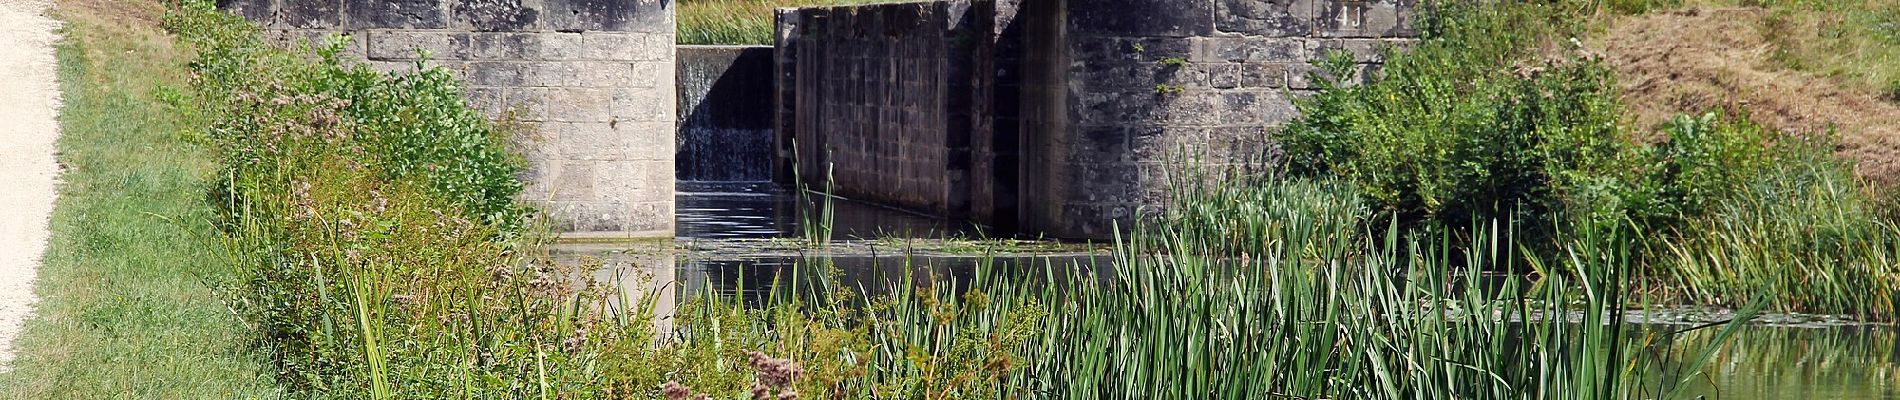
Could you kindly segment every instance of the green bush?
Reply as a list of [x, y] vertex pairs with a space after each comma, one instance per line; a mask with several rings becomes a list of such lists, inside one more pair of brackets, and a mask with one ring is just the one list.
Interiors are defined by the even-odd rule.
[[318, 48], [313, 59], [305, 50], [274, 49], [263, 42], [256, 26], [199, 1], [175, 6], [164, 24], [195, 52], [191, 92], [176, 95], [181, 111], [200, 114], [210, 125], [196, 137], [216, 152], [224, 168], [212, 200], [221, 208], [224, 239], [245, 284], [232, 292], [233, 304], [254, 326], [261, 343], [273, 353], [283, 383], [301, 396], [353, 398], [518, 397], [531, 393], [589, 389], [596, 377], [575, 359], [594, 355], [603, 344], [573, 345], [596, 323], [598, 335], [618, 335], [621, 324], [602, 324], [592, 309], [575, 306], [604, 298], [604, 294], [554, 282], [563, 274], [546, 264], [525, 263], [517, 253], [527, 249], [517, 237], [528, 211], [515, 203], [520, 163], [504, 146], [504, 134], [462, 101], [458, 84], [443, 71], [429, 70], [407, 75], [386, 75], [336, 59], [341, 42]]
[[[1359, 83], [1322, 80], [1322, 93], [1297, 103], [1302, 115], [1280, 134], [1290, 170], [1297, 175], [1337, 176], [1357, 186], [1377, 210], [1393, 214], [1405, 221], [1433, 221], [1459, 226], [1477, 220], [1514, 219], [1543, 226], [1572, 199], [1603, 197], [1596, 186], [1606, 177], [1614, 177], [1627, 146], [1619, 129], [1619, 105], [1610, 72], [1592, 58], [1566, 55], [1559, 59], [1541, 58], [1527, 50], [1547, 38], [1562, 38], [1560, 8], [1511, 2], [1461, 2], [1423, 10], [1425, 39], [1403, 52], [1389, 51], [1383, 70]], [[1336, 57], [1328, 63], [1332, 76], [1351, 78], [1345, 62]]]
[[1678, 227], [1681, 221], [1711, 215], [1719, 204], [1739, 198], [1751, 183], [1774, 176], [1776, 165], [1797, 158], [1813, 158], [1816, 151], [1793, 137], [1776, 141], [1778, 134], [1743, 117], [1725, 118], [1714, 112], [1697, 117], [1680, 116], [1663, 126], [1666, 141], [1639, 149], [1644, 176], [1626, 190], [1632, 200], [1627, 207], [1631, 216], [1651, 227], [1670, 229]]
[[410, 182], [428, 190], [431, 195], [448, 200], [466, 216], [513, 231], [518, 229], [527, 212], [514, 202], [522, 187], [516, 177], [522, 170], [520, 159], [507, 151], [506, 136], [477, 111], [466, 106], [460, 85], [445, 71], [426, 68], [415, 74], [389, 76], [361, 66], [346, 66], [336, 56], [348, 38], [321, 44], [314, 51], [319, 59], [307, 61], [295, 52], [275, 50], [263, 43], [256, 27], [238, 18], [203, 9], [201, 2], [170, 16], [166, 26], [200, 54], [192, 64], [198, 98], [217, 114], [206, 138], [223, 151], [230, 174], [270, 173], [283, 166], [270, 163], [308, 151], [341, 151], [356, 167], [379, 175], [384, 180]]
[[[1883, 202], [1834, 153], [1828, 139], [1773, 131], [1739, 115], [1681, 116], [1663, 127], [1664, 140], [1653, 144], [1634, 141], [1620, 124], [1619, 94], [1609, 71], [1572, 42], [1556, 57], [1551, 50], [1592, 8], [1553, 3], [1500, 1], [1441, 4], [1421, 11], [1425, 38], [1407, 51], [1390, 51], [1383, 72], [1369, 77], [1352, 77], [1352, 62], [1338, 55], [1322, 63], [1324, 75], [1348, 79], [1322, 80], [1323, 92], [1297, 103], [1303, 115], [1279, 134], [1292, 175], [1336, 179], [1351, 184], [1372, 208], [1413, 227], [1457, 231], [1475, 221], [1510, 220], [1526, 224], [1512, 245], [1535, 250], [1559, 250], [1551, 245], [1588, 239], [1584, 232], [1619, 232], [1614, 237], [1641, 238], [1643, 272], [1686, 295], [1681, 300], [1740, 306], [1759, 294], [1771, 294], [1778, 310], [1878, 315], [1895, 310], [1896, 231]], [[1532, 259], [1564, 255], [1560, 252], [1533, 251]]]

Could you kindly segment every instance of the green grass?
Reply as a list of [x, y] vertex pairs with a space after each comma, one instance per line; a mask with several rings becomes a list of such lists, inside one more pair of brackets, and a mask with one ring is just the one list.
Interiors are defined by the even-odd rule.
[[1771, 58], [1790, 68], [1831, 77], [1851, 87], [1874, 92], [1893, 101], [1900, 101], [1900, 4], [1882, 0], [1754, 0], [1777, 11], [1763, 21], [1766, 35], [1775, 47]]
[[678, 33], [677, 40], [679, 44], [702, 45], [772, 45], [775, 40], [775, 9], [786, 7], [806, 7], [873, 3], [881, 0], [684, 0], [677, 4]]
[[[666, 387], [729, 397], [795, 391], [807, 398], [1671, 398], [1690, 379], [1658, 364], [1696, 372], [1712, 346], [1664, 352], [1670, 360], [1644, 360], [1641, 349], [1672, 347], [1671, 338], [1630, 332], [1619, 311], [1641, 302], [1635, 273], [1643, 268], [1629, 232], [1582, 225], [1528, 256], [1515, 224], [1480, 219], [1457, 234], [1399, 229], [1351, 184], [1300, 180], [1194, 181], [1174, 188], [1187, 208], [1140, 226], [1116, 244], [1119, 269], [1103, 272], [1058, 265], [1005, 271], [989, 267], [965, 281], [899, 278], [884, 290], [838, 287], [821, 273], [815, 282], [783, 282], [763, 305], [704, 295], [666, 320], [675, 330], [658, 332], [652, 292], [612, 293], [623, 282], [559, 285], [590, 266], [557, 267], [541, 257], [542, 244], [505, 234], [514, 217], [506, 178], [488, 182], [481, 191], [442, 182], [448, 176], [397, 173], [407, 164], [454, 165], [509, 176], [490, 129], [452, 95], [457, 83], [438, 71], [391, 77], [262, 48], [254, 27], [197, 4], [169, 21], [203, 52], [191, 94], [149, 89], [183, 84], [184, 59], [144, 24], [130, 36], [93, 35], [85, 23], [62, 53], [69, 96], [65, 161], [73, 170], [42, 292], [48, 294], [41, 319], [30, 326], [18, 372], [0, 379], [11, 398], [244, 398], [280, 393], [326, 398], [657, 398]], [[1497, 282], [1479, 274], [1491, 270], [1540, 270], [1539, 280]], [[196, 100], [198, 107], [163, 108], [159, 97]], [[216, 300], [219, 286], [238, 297], [234, 312]], [[178, 139], [187, 130], [216, 151], [206, 152]], [[260, 341], [275, 359], [263, 360], [245, 344]], [[827, 271], [832, 265], [816, 259], [801, 267]], [[205, 193], [221, 195], [218, 209], [205, 205]], [[206, 184], [221, 160], [221, 185]]]
[[[1457, 249], [1437, 234], [1400, 235], [1390, 226], [1380, 235], [1366, 229], [1368, 210], [1347, 185], [1269, 179], [1181, 185], [1178, 194], [1197, 207], [1139, 227], [1117, 243], [1112, 272], [1071, 265], [979, 267], [971, 279], [896, 277], [881, 291], [832, 285], [825, 259], [810, 260], [799, 267], [816, 273], [781, 282], [762, 305], [745, 306], [737, 296], [703, 295], [675, 316], [678, 338], [639, 354], [613, 353], [628, 363], [681, 356], [689, 367], [653, 377], [717, 398], [739, 397], [769, 376], [741, 351], [758, 351], [804, 367], [804, 377], [770, 387], [822, 398], [1329, 398], [1343, 399], [1676, 398], [1730, 329], [1712, 329], [1713, 342], [1680, 347], [1666, 330], [1639, 332], [1621, 318], [1625, 304], [1643, 303], [1632, 275], [1637, 265], [1629, 238], [1610, 232], [1561, 244], [1567, 255], [1528, 268], [1550, 272], [1535, 281], [1484, 278], [1477, 272], [1510, 267], [1516, 251], [1509, 223], [1475, 226], [1470, 239], [1491, 246]], [[1262, 218], [1214, 218], [1208, 216], [1253, 214]], [[1548, 318], [1574, 312], [1577, 318]]]
[[65, 181], [52, 223], [53, 237], [36, 289], [42, 301], [15, 348], [20, 352], [13, 372], [0, 376], [0, 397], [23, 399], [92, 399], [115, 398], [188, 399], [272, 398], [278, 395], [267, 360], [252, 348], [247, 326], [221, 302], [218, 287], [232, 283], [233, 275], [209, 221], [215, 215], [203, 197], [215, 167], [207, 153], [177, 136], [190, 122], [158, 101], [153, 89], [181, 83], [184, 72], [178, 50], [147, 19], [125, 18], [129, 15], [156, 18], [156, 4], [62, 4], [61, 16], [69, 22], [59, 52], [61, 86], [65, 97], [60, 145]]
[[[1739, 307], [1768, 292], [1775, 311], [1852, 314], [1885, 321], [1900, 307], [1897, 230], [1877, 189], [1854, 177], [1849, 164], [1833, 156], [1833, 138], [1788, 135], [1758, 126], [1744, 113], [1682, 117], [1662, 128], [1666, 141], [1653, 144], [1636, 138], [1656, 136], [1625, 125], [1615, 78], [1601, 60], [1562, 42], [1581, 32], [1605, 5], [1586, 1], [1533, 2], [1497, 1], [1447, 2], [1420, 11], [1421, 42], [1389, 57], [1380, 76], [1355, 85], [1325, 84], [1323, 92], [1298, 102], [1302, 115], [1279, 134], [1293, 174], [1350, 183], [1373, 211], [1397, 219], [1401, 227], [1452, 232], [1451, 241], [1468, 221], [1509, 220], [1522, 224], [1512, 247], [1532, 248], [1534, 260], [1561, 257], [1564, 244], [1585, 239], [1578, 232], [1619, 230], [1616, 240], [1637, 240], [1639, 271], [1660, 289], [1685, 295], [1672, 300]], [[1352, 64], [1333, 59], [1320, 64], [1336, 76], [1346, 76]], [[1212, 229], [1239, 241], [1258, 240], [1245, 231], [1220, 226]], [[1652, 8], [1639, 1], [1619, 3], [1633, 11]], [[1201, 220], [1225, 222], [1226, 214], [1214, 213]], [[1240, 213], [1276, 217], [1271, 211]]]
[[1770, 59], [1782, 67], [1832, 78], [1847, 87], [1875, 94], [1900, 103], [1900, 3], [1884, 0], [1609, 0], [1615, 2], [1646, 5], [1624, 10], [1638, 12], [1665, 11], [1686, 6], [1711, 7], [1762, 7], [1772, 12], [1760, 21], [1771, 46]]

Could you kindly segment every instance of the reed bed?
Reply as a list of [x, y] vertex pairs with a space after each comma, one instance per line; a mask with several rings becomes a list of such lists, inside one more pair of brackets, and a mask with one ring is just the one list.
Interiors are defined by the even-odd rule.
[[[749, 383], [774, 394], [786, 391], [826, 398], [1555, 398], [1675, 398], [1693, 374], [1647, 368], [1658, 363], [1644, 350], [1669, 349], [1668, 365], [1696, 365], [1720, 344], [1671, 349], [1672, 332], [1640, 333], [1622, 319], [1625, 304], [1640, 303], [1630, 277], [1637, 265], [1628, 247], [1600, 247], [1623, 238], [1608, 237], [1565, 244], [1567, 256], [1536, 268], [1560, 272], [1534, 281], [1487, 277], [1482, 271], [1509, 269], [1516, 251], [1508, 223], [1474, 227], [1481, 248], [1458, 248], [1431, 234], [1405, 235], [1389, 224], [1374, 235], [1354, 212], [1339, 211], [1356, 197], [1335, 184], [1271, 180], [1200, 187], [1189, 200], [1209, 211], [1271, 210], [1279, 217], [1208, 228], [1187, 212], [1136, 227], [1117, 243], [1113, 266], [1051, 265], [1007, 269], [984, 267], [968, 282], [905, 276], [877, 293], [832, 285], [818, 272], [818, 286], [783, 285], [761, 306], [745, 306], [735, 295], [706, 294], [679, 317], [678, 336], [660, 347], [745, 349], [813, 373], [786, 381], [736, 379], [750, 364], [741, 362], [717, 375], [682, 374], [668, 384], [683, 396], [706, 395], [716, 398], [744, 395]], [[817, 258], [804, 267], [823, 272], [827, 262]], [[1226, 233], [1237, 230], [1253, 232], [1244, 241]]]
[[[1116, 241], [1114, 264], [981, 268], [972, 281], [903, 275], [881, 288], [840, 286], [823, 258], [804, 263], [816, 281], [781, 282], [759, 303], [706, 289], [680, 310], [658, 310], [662, 290], [624, 291], [641, 281], [596, 281], [589, 265], [563, 266], [549, 261], [529, 212], [512, 202], [519, 165], [507, 152], [506, 133], [461, 102], [455, 81], [439, 70], [390, 75], [344, 65], [333, 56], [341, 43], [314, 46], [315, 58], [263, 45], [255, 27], [200, 2], [174, 10], [166, 25], [199, 52], [190, 98], [211, 124], [197, 139], [217, 152], [224, 172], [214, 195], [227, 247], [244, 282], [232, 295], [234, 308], [252, 324], [286, 387], [299, 397], [376, 398], [1312, 398], [1354, 399], [1525, 398], [1676, 398], [1714, 348], [1674, 348], [1675, 332], [1633, 333], [1622, 310], [1644, 302], [1636, 280], [1646, 269], [1636, 233], [1587, 223], [1533, 247], [1511, 219], [1472, 219], [1460, 230], [1403, 225], [1367, 201], [1359, 186], [1322, 179], [1202, 177], [1178, 182], [1171, 196], [1181, 207], [1144, 219]], [[1490, 271], [1540, 271], [1528, 279], [1498, 279]], [[1711, 326], [1718, 338], [1732, 334], [1738, 323]], [[1672, 356], [1660, 362], [1641, 354], [1660, 347]], [[811, 234], [829, 233], [819, 214]]]

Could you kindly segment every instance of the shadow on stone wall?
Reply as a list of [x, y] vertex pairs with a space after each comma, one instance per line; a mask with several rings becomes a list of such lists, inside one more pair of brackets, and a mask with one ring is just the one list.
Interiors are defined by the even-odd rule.
[[680, 124], [677, 139], [676, 176], [679, 181], [709, 181], [752, 182], [769, 181], [773, 178], [774, 148], [772, 102], [773, 83], [772, 47], [700, 46], [681, 46], [678, 51], [678, 68]]

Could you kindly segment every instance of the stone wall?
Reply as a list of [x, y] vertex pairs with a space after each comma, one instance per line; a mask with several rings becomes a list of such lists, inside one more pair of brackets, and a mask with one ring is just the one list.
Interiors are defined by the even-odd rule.
[[1271, 130], [1297, 117], [1292, 100], [1315, 89], [1305, 77], [1313, 68], [1311, 62], [1332, 49], [1350, 51], [1368, 74], [1376, 68], [1382, 46], [1404, 43], [1411, 35], [1413, 0], [1063, 0], [1025, 10], [1021, 20], [1043, 21], [1030, 27], [1031, 79], [1040, 81], [1035, 90], [1024, 89], [1020, 111], [1025, 122], [1023, 142], [1024, 209], [1021, 217], [1029, 229], [1060, 237], [1107, 238], [1115, 222], [1126, 228], [1140, 213], [1158, 211], [1167, 204], [1165, 185], [1193, 156], [1210, 166], [1271, 158], [1275, 151], [1269, 138]]
[[1293, 100], [1316, 89], [1306, 78], [1315, 59], [1336, 48], [1352, 54], [1363, 77], [1377, 70], [1382, 47], [1407, 43], [1415, 0], [954, 0], [931, 2], [779, 11], [777, 129], [783, 155], [796, 143], [802, 174], [822, 178], [826, 164], [836, 168], [835, 192], [952, 218], [965, 218], [1007, 231], [1071, 238], [1107, 238], [1145, 212], [1158, 212], [1167, 206], [1166, 184], [1193, 159], [1209, 169], [1232, 164], [1262, 165], [1276, 155], [1269, 132], [1296, 117]]
[[998, 132], [1012, 131], [1017, 138], [1018, 182], [1016, 197], [1018, 201], [1017, 230], [1034, 231], [1068, 224], [1062, 218], [1072, 176], [1064, 149], [1071, 140], [1068, 134], [1068, 83], [1072, 61], [1068, 48], [1067, 3], [1063, 1], [1027, 1], [1022, 7], [1016, 21], [1022, 34], [1019, 41], [1021, 51], [1015, 63], [1016, 78], [999, 78], [999, 95], [1014, 91], [1016, 96], [998, 98], [1013, 99], [1014, 107], [1000, 108], [998, 116]]
[[800, 9], [782, 16], [780, 42], [796, 44], [780, 48], [781, 90], [790, 89], [779, 105], [784, 110], [780, 135], [796, 148], [797, 172], [815, 188], [831, 187], [835, 194], [940, 216], [965, 217], [970, 213], [971, 140], [973, 133], [987, 128], [989, 97], [979, 90], [989, 85], [979, 80], [989, 69], [980, 60], [983, 49], [969, 32], [989, 31], [987, 19], [964, 17], [974, 10], [970, 2], [924, 2]]
[[546, 207], [567, 237], [671, 236], [673, 229], [673, 181], [676, 108], [673, 0], [219, 0], [220, 7], [260, 23], [271, 38], [286, 43], [341, 34], [353, 39], [345, 54], [380, 70], [396, 72], [414, 68], [420, 50], [428, 52], [428, 66], [444, 68], [466, 79], [471, 104], [496, 116], [509, 112], [536, 129], [528, 142], [530, 167], [524, 197]]
[[765, 94], [773, 92], [775, 83], [772, 46], [680, 46], [678, 50], [679, 122], [677, 137], [676, 178], [681, 181], [729, 181], [759, 182], [772, 180], [775, 140], [773, 133], [773, 98]]

